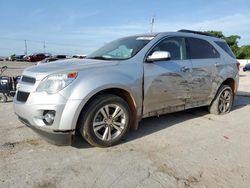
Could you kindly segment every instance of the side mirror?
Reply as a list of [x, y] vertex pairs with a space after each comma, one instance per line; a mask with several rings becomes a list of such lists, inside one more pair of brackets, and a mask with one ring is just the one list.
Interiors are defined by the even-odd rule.
[[159, 61], [163, 61], [167, 60], [171, 58], [171, 56], [170, 52], [166, 51], [154, 51], [152, 55], [147, 57], [147, 61], [150, 62]]

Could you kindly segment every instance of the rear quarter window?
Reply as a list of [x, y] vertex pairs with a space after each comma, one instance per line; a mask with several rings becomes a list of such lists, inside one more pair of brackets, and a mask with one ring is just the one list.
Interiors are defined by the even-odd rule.
[[220, 41], [215, 41], [215, 43], [229, 55], [234, 58], [235, 58], [235, 56], [231, 49], [226, 42]]
[[220, 56], [219, 52], [208, 42], [205, 40], [200, 39], [196, 38], [187, 38], [188, 53], [188, 57], [191, 59], [200, 59], [215, 58], [219, 58]]

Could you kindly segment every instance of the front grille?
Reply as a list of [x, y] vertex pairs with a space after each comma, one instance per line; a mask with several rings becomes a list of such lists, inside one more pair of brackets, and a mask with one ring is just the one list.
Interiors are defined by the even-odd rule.
[[17, 101], [24, 102], [26, 102], [28, 98], [30, 93], [26, 92], [18, 91], [17, 94]]
[[36, 82], [36, 79], [32, 77], [24, 76], [23, 76], [21, 80], [23, 82], [25, 82], [33, 84]]

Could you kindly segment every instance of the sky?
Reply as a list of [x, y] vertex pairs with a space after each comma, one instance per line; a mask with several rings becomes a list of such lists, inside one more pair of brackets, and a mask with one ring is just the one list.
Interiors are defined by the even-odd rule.
[[105, 44], [117, 38], [135, 34], [146, 33], [150, 32], [150, 21], [153, 16], [155, 19], [153, 30], [155, 32], [176, 31], [180, 29], [187, 29], [203, 31], [212, 30], [222, 31], [226, 36], [231, 35], [240, 35], [239, 46], [243, 45], [250, 44], [250, 0], [209, 0], [205, 1], [197, 0], [178, 0], [174, 1], [160, 0], [66, 0], [4, 0], [0, 0], [0, 56], [8, 56], [12, 54], [24, 54], [25, 44], [25, 39], [27, 43], [28, 54], [39, 52], [50, 52], [54, 54], [66, 54], [70, 55], [77, 54], [88, 54]]

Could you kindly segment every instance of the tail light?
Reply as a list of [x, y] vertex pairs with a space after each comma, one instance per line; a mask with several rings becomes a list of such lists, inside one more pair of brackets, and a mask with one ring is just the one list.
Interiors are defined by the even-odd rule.
[[239, 72], [240, 69], [240, 62], [238, 61], [237, 60], [236, 65]]

